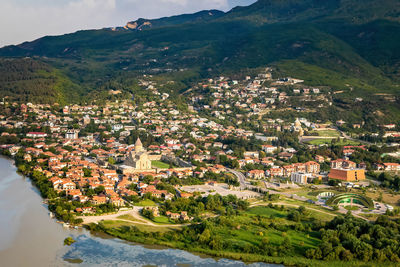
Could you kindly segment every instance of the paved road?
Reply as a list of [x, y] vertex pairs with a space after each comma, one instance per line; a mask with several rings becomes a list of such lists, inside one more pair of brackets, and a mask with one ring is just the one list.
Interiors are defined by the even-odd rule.
[[340, 130], [336, 127], [332, 127], [335, 129], [340, 132], [342, 138], [343, 136], [346, 139], [348, 139], [352, 141], [363, 143], [363, 144], [374, 145], [373, 143], [366, 141], [353, 138], [348, 135], [344, 132]]
[[244, 174], [238, 171], [231, 169], [228, 168], [227, 170], [233, 174], [238, 178], [240, 184], [240, 188], [243, 190], [249, 187], [250, 185], [250, 184], [246, 182], [246, 178], [245, 178]]

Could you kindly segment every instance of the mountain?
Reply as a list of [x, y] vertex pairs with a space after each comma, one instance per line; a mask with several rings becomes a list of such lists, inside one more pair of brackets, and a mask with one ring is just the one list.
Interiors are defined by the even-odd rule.
[[122, 29], [139, 30], [149, 29], [151, 28], [178, 25], [185, 23], [199, 23], [209, 21], [220, 17], [224, 15], [225, 13], [221, 11], [217, 10], [206, 10], [202, 11], [192, 14], [187, 14], [156, 19], [152, 20], [148, 20], [143, 18], [141, 18], [135, 21], [131, 21], [126, 24]]
[[311, 21], [315, 22], [324, 20], [335, 19], [345, 20], [348, 23], [365, 23], [380, 19], [385, 19], [400, 22], [400, 2], [396, 0], [384, 0], [380, 1], [374, 0], [287, 0], [260, 0], [248, 7], [238, 7], [227, 13], [234, 17], [246, 17], [254, 20], [257, 18], [261, 23], [266, 23], [298, 22]]
[[[153, 20], [140, 19], [118, 28], [84, 31], [58, 36], [47, 36], [34, 41], [0, 49], [0, 58], [15, 58], [30, 57], [35, 61], [45, 64], [69, 82], [59, 86], [58, 92], [68, 101], [75, 98], [70, 96], [69, 85], [74, 84], [72, 94], [81, 96], [77, 99], [86, 100], [96, 95], [88, 92], [115, 89], [135, 92], [135, 78], [144, 73], [158, 75], [167, 73], [173, 79], [178, 79], [181, 86], [174, 91], [178, 94], [199, 78], [214, 76], [221, 73], [238, 74], [250, 71], [256, 68], [271, 65], [275, 67], [276, 75], [287, 75], [300, 77], [309, 85], [329, 85], [335, 90], [345, 90], [343, 97], [353, 98], [358, 95], [373, 101], [378, 93], [399, 94], [398, 85], [400, 78], [400, 18], [400, 2], [396, 0], [260, 0], [248, 7], [237, 7], [226, 13], [214, 10]], [[0, 96], [8, 95], [10, 86], [1, 81]], [[26, 87], [34, 95], [35, 88]], [[5, 72], [1, 76], [7, 76], [13, 73]], [[399, 111], [400, 107], [396, 106], [392, 110]]]

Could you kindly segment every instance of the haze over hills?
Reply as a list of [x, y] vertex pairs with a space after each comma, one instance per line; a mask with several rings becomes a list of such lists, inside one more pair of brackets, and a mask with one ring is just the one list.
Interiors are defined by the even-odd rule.
[[[335, 90], [345, 90], [344, 102], [356, 96], [374, 99], [376, 93], [398, 94], [400, 58], [400, 2], [396, 0], [260, 0], [247, 7], [238, 7], [226, 13], [213, 10], [154, 20], [141, 19], [127, 23], [124, 27], [85, 31], [59, 36], [47, 36], [34, 41], [0, 49], [1, 66], [0, 96], [8, 95], [14, 99], [28, 101], [59, 101], [63, 103], [92, 99], [95, 94], [91, 93], [111, 89], [121, 89], [128, 92], [135, 92], [135, 77], [145, 74], [161, 75], [167, 73], [181, 83], [174, 92], [178, 94], [201, 77], [212, 77], [220, 74], [239, 75], [257, 68], [272, 65], [277, 76], [294, 76], [304, 79], [306, 84], [331, 86]], [[46, 99], [39, 97], [35, 85], [46, 79], [46, 85], [41, 87], [57, 93], [49, 93]], [[21, 60], [9, 60], [4, 58], [18, 58], [31, 57], [25, 61], [38, 67], [27, 72]], [[394, 116], [398, 119], [399, 107], [393, 103]], [[14, 76], [13, 72], [23, 73], [23, 84], [20, 76]]]

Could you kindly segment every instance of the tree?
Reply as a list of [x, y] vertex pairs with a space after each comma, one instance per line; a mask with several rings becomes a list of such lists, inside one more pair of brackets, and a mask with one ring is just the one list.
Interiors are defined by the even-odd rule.
[[68, 237], [64, 239], [64, 245], [65, 245], [69, 246], [76, 242], [72, 237]]
[[200, 242], [204, 244], [208, 244], [209, 241], [211, 237], [211, 233], [209, 229], [205, 229], [199, 236], [199, 242]]
[[84, 176], [85, 177], [91, 177], [91, 170], [87, 168], [83, 168]]
[[109, 157], [108, 159], [108, 163], [112, 165], [116, 163], [115, 159], [113, 157]]
[[298, 222], [300, 221], [301, 217], [300, 213], [296, 210], [295, 211], [291, 211], [288, 215], [288, 219], [293, 221]]
[[101, 186], [96, 187], [94, 190], [97, 196], [100, 192], [101, 193], [105, 191], [105, 187], [101, 185]]
[[281, 245], [284, 249], [288, 251], [292, 249], [292, 245], [290, 239], [287, 237], [285, 237], [282, 243], [281, 244]]

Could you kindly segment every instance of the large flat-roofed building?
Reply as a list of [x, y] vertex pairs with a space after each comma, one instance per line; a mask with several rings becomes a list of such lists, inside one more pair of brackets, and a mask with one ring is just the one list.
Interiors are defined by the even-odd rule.
[[308, 183], [308, 179], [312, 177], [314, 175], [310, 173], [294, 172], [293, 174], [292, 172], [290, 177], [292, 182], [294, 182], [300, 184], [306, 184]]
[[363, 169], [331, 169], [330, 173], [329, 174], [329, 178], [334, 179], [345, 181], [358, 181], [365, 180], [365, 170]]

